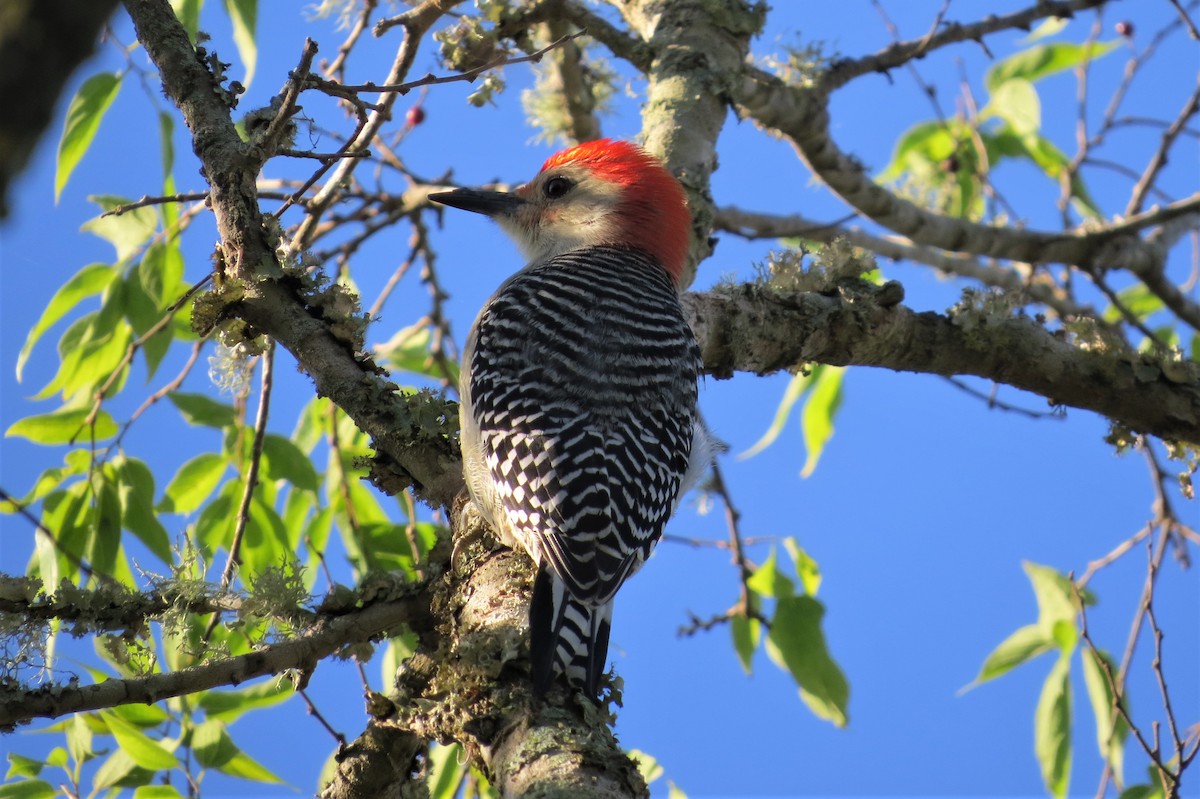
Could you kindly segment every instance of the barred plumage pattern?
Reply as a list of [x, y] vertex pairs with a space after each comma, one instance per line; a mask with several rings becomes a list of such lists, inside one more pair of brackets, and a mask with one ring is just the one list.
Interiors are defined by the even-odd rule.
[[671, 281], [659, 264], [641, 251], [616, 247], [595, 247], [563, 254], [519, 272], [504, 283], [480, 313], [468, 341], [463, 390], [463, 439], [468, 481], [475, 503], [503, 537], [522, 545], [540, 566], [530, 618], [535, 688], [543, 693], [557, 670], [594, 697], [605, 663], [613, 596], [622, 583], [642, 565], [656, 543], [690, 476], [698, 427], [696, 404], [700, 356]]

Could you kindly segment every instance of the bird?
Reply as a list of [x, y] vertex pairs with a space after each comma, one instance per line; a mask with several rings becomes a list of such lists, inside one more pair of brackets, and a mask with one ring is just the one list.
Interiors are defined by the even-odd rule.
[[597, 701], [607, 658], [615, 594], [649, 557], [682, 496], [703, 476], [712, 459], [713, 444], [700, 418], [697, 402], [702, 359], [680, 303], [681, 282], [692, 223], [682, 185], [661, 163], [632, 142], [602, 138], [570, 147], [549, 157], [534, 179], [510, 192], [463, 188], [428, 195], [439, 204], [487, 215], [515, 240], [528, 262], [503, 282], [478, 313], [464, 346], [459, 385], [461, 442], [465, 479], [473, 504], [506, 545], [526, 551], [537, 567], [529, 611], [531, 676], [534, 694], [543, 697], [560, 674], [570, 687]]

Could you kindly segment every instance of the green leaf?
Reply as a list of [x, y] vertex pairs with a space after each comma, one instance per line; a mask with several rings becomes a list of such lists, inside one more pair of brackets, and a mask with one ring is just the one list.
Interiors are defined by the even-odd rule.
[[[126, 263], [158, 230], [159, 218], [154, 208], [144, 206], [129, 210], [119, 215], [107, 216], [101, 215], [90, 220], [81, 226], [81, 230], [87, 231], [111, 243], [116, 250], [118, 263]], [[131, 202], [128, 198], [112, 195], [92, 195], [87, 198], [100, 206], [105, 213]]]
[[204, 0], [170, 0], [175, 14], [187, 32], [190, 39], [194, 44], [198, 28], [200, 12]]
[[1050, 794], [1058, 799], [1064, 799], [1068, 793], [1071, 759], [1071, 693], [1069, 675], [1070, 658], [1064, 654], [1056, 662], [1045, 682], [1035, 712], [1035, 751], [1046, 787]]
[[982, 118], [998, 117], [1006, 122], [1013, 131], [1019, 135], [1035, 134], [1041, 127], [1041, 111], [1039, 95], [1031, 82], [1026, 80], [1015, 78], [1001, 84], [994, 90], [988, 103], [981, 111]]
[[87, 724], [83, 714], [75, 714], [64, 722], [66, 743], [71, 759], [76, 763], [82, 763], [91, 759], [95, 754], [92, 749], [93, 734]]
[[631, 749], [626, 753], [629, 758], [633, 760], [637, 765], [638, 770], [643, 779], [648, 785], [659, 779], [663, 776], [664, 772], [663, 768], [654, 757], [638, 749]]
[[212, 691], [204, 692], [195, 703], [205, 711], [208, 719], [221, 721], [230, 724], [246, 712], [274, 706], [289, 699], [294, 694], [292, 684], [286, 680], [272, 678], [251, 686], [234, 690]]
[[[380, 360], [392, 371], [403, 371], [439, 379], [445, 376], [430, 354], [430, 349], [433, 338], [431, 329], [427, 323], [419, 323], [401, 329], [394, 334], [391, 339], [375, 348], [376, 359]], [[457, 382], [457, 374], [452, 374], [452, 379]]]
[[19, 353], [16, 369], [17, 380], [21, 381], [23, 369], [34, 346], [43, 333], [74, 308], [81, 300], [104, 291], [119, 273], [112, 265], [95, 263], [83, 268], [58, 289], [29, 334]]
[[90, 146], [105, 114], [117, 96], [121, 85], [121, 75], [117, 73], [98, 73], [85, 81], [72, 99], [67, 111], [63, 132], [59, 143], [56, 166], [55, 195], [56, 202], [74, 170]]
[[242, 82], [247, 88], [251, 84], [256, 68], [257, 48], [255, 40], [255, 34], [257, 10], [257, 0], [224, 0], [224, 4], [229, 15], [233, 26], [233, 38], [246, 69], [246, 75]]
[[103, 789], [119, 785], [144, 784], [148, 782], [154, 772], [139, 768], [129, 753], [122, 749], [118, 748], [110, 754], [93, 776], [93, 787], [97, 792]]
[[[76, 398], [91, 403], [97, 385], [109, 380], [115, 370], [125, 362], [131, 333], [129, 326], [123, 321], [124, 281], [115, 279], [105, 290], [100, 310], [82, 315], [64, 332], [58, 343], [60, 365], [54, 380], [37, 394], [36, 399], [46, 399], [59, 390], [68, 402]], [[108, 395], [112, 396], [121, 390], [128, 368], [122, 367], [122, 372], [109, 387]]]
[[766, 650], [773, 661], [790, 672], [799, 686], [801, 698], [814, 714], [841, 728], [848, 722], [847, 710], [849, 694], [849, 686], [841, 670], [829, 655], [821, 626], [824, 608], [818, 600], [805, 596], [789, 596], [778, 599], [768, 635]]
[[118, 492], [112, 483], [104, 481], [98, 490], [98, 500], [94, 509], [94, 522], [90, 531], [87, 555], [94, 570], [103, 574], [114, 575], [121, 543], [121, 513]]
[[1119, 795], [1119, 799], [1163, 799], [1163, 793], [1157, 785], [1143, 784], [1139, 785], [1129, 786]]
[[[125, 314], [135, 334], [140, 337], [159, 324], [170, 305], [181, 292], [183, 261], [177, 246], [157, 242], [149, 245], [141, 262], [128, 272], [125, 283]], [[169, 348], [174, 328], [169, 323], [153, 336], [143, 342], [142, 351], [148, 366], [147, 380], [151, 377]]]
[[[1073, 648], [1074, 640], [1069, 641], [1071, 647], [1065, 646], [1067, 642], [1061, 628], [1056, 630], [1055, 625], [1060, 622], [1066, 622], [1074, 629], [1078, 605], [1073, 586], [1069, 578], [1052, 568], [1026, 561], [1022, 565], [1033, 586], [1039, 611], [1038, 624], [1049, 637], [1059, 643], [1063, 649]], [[1094, 600], [1085, 592], [1083, 600], [1089, 604]]]
[[1030, 43], [1044, 38], [1048, 38], [1056, 35], [1069, 25], [1070, 19], [1066, 17], [1048, 17], [1035, 26], [1031, 32], [1025, 37], [1024, 41]]
[[771, 425], [761, 438], [749, 449], [741, 453], [737, 456], [739, 460], [747, 459], [762, 452], [776, 440], [782, 431], [796, 401], [808, 391], [811, 386], [814, 373], [804, 374], [799, 373], [792, 376], [778, 407]]
[[165, 490], [163, 499], [158, 508], [160, 512], [173, 513], [184, 515], [191, 513], [201, 506], [216, 488], [224, 474], [228, 463], [224, 457], [215, 453], [204, 453], [191, 459], [182, 465]]
[[219, 768], [227, 764], [240, 751], [228, 734], [223, 722], [213, 719], [209, 719], [194, 728], [192, 736], [192, 747], [198, 763], [205, 768]]
[[314, 492], [319, 489], [320, 481], [317, 473], [310, 459], [289, 439], [273, 434], [266, 434], [263, 443], [263, 453], [266, 467], [265, 472], [270, 480], [284, 480], [301, 489]]
[[133, 799], [184, 799], [183, 795], [173, 785], [145, 785], [137, 787], [133, 794]]
[[56, 794], [55, 788], [45, 781], [32, 779], [28, 779], [0, 785], [0, 799], [52, 799]]
[[1109, 673], [1116, 675], [1118, 670], [1108, 653], [1087, 648], [1082, 653], [1083, 673], [1090, 702], [1096, 722], [1097, 742], [1100, 755], [1110, 765], [1117, 785], [1124, 784], [1123, 769], [1124, 742], [1129, 732], [1128, 725], [1115, 707], [1110, 682], [1101, 665], [1101, 660], [1108, 664]]
[[1121, 44], [1120, 38], [1092, 44], [1060, 43], [1038, 45], [1017, 53], [996, 63], [988, 70], [985, 81], [988, 89], [993, 92], [1002, 84], [1013, 79], [1022, 79], [1033, 82], [1052, 74], [1075, 67], [1087, 60], [1095, 60], [1111, 52]]
[[780, 598], [792, 596], [795, 592], [795, 586], [793, 581], [779, 570], [776, 551], [773, 547], [767, 559], [754, 572], [746, 582], [750, 590], [764, 597], [773, 598]]
[[245, 581], [250, 575], [257, 575], [269, 568], [277, 567], [290, 557], [290, 549], [287, 532], [278, 513], [263, 501], [260, 490], [256, 490], [249, 505], [249, 515], [244, 534], [245, 538], [241, 549], [242, 561], [241, 573]]
[[155, 484], [153, 474], [141, 460], [123, 457], [116, 461], [118, 477], [118, 489], [121, 502], [123, 525], [148, 547], [153, 554], [165, 563], [170, 564], [173, 560], [168, 533], [157, 517], [154, 511]]
[[207, 557], [212, 557], [218, 548], [225, 547], [231, 539], [234, 528], [234, 514], [239, 505], [244, 483], [239, 477], [226, 482], [221, 488], [216, 497], [207, 503], [201, 511], [194, 527], [195, 540], [201, 552]]
[[121, 751], [126, 753], [137, 766], [152, 771], [168, 770], [178, 766], [179, 762], [175, 755], [163, 748], [160, 743], [145, 735], [135, 726], [111, 711], [101, 710], [100, 715], [117, 742]]
[[[1144, 321], [1164, 308], [1162, 300], [1154, 294], [1142, 283], [1136, 283], [1117, 292], [1117, 297], [1121, 305], [1140, 320]], [[1108, 322], [1117, 322], [1124, 318], [1116, 305], [1108, 305], [1103, 314], [1104, 320]]]
[[170, 714], [159, 705], [131, 704], [115, 706], [112, 711], [125, 720], [140, 728], [149, 728], [158, 726], [172, 720]]
[[1007, 638], [988, 655], [978, 675], [972, 684], [963, 689], [968, 690], [979, 684], [1001, 676], [1017, 666], [1052, 649], [1054, 645], [1053, 639], [1041, 625], [1032, 624], [1019, 628]]
[[65, 410], [43, 415], [27, 417], [19, 420], [9, 427], [4, 437], [22, 437], [34, 443], [49, 445], [67, 444], [73, 437], [83, 441], [107, 439], [117, 434], [118, 428], [115, 422], [107, 412], [102, 410], [97, 413], [94, 423], [91, 427], [85, 429], [84, 424], [91, 412], [89, 409]]
[[833, 421], [842, 401], [842, 387], [845, 368], [823, 365], [814, 370], [814, 382], [811, 395], [805, 405], [801, 419], [802, 429], [806, 450], [806, 461], [801, 473], [805, 479], [813, 473], [825, 446], [834, 433]]
[[260, 783], [267, 783], [282, 784], [284, 781], [244, 752], [239, 751], [234, 757], [218, 769], [222, 774]]
[[953, 129], [953, 123], [944, 123], [936, 120], [917, 124], [904, 133], [899, 140], [894, 150], [891, 162], [878, 179], [883, 182], [893, 181], [905, 173], [913, 173], [919, 176], [926, 176], [947, 158], [958, 150], [960, 138]]
[[744, 670], [748, 675], [752, 674], [752, 665], [753, 657], [761, 641], [761, 623], [756, 619], [741, 615], [735, 615], [731, 620], [730, 626], [734, 649]]
[[194, 425], [208, 426], [220, 429], [231, 427], [236, 423], [237, 417], [235, 409], [230, 405], [219, 402], [205, 395], [179, 392], [173, 392], [167, 396], [179, 410], [187, 422]]
[[428, 771], [427, 782], [430, 799], [453, 799], [457, 794], [462, 775], [468, 764], [459, 762], [462, 752], [458, 743], [450, 745], [440, 745], [430, 748], [428, 756]]
[[41, 761], [12, 752], [8, 753], [9, 769], [4, 779], [10, 780], [14, 777], [19, 777], [30, 779], [37, 777], [46, 764]]
[[816, 597], [821, 581], [821, 575], [818, 563], [800, 546], [794, 537], [786, 537], [783, 542], [785, 548], [793, 560], [796, 573], [800, 580], [805, 594]]

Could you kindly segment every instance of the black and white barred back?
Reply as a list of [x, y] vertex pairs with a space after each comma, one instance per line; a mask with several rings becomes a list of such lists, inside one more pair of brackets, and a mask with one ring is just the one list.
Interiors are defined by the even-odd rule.
[[695, 469], [693, 445], [698, 434], [697, 389], [700, 355], [670, 278], [656, 261], [640, 251], [615, 247], [597, 247], [563, 254], [513, 275], [479, 314], [469, 345], [469, 374], [463, 387], [464, 413], [464, 436], [473, 435], [478, 449], [464, 447], [469, 482], [475, 502], [503, 536], [521, 544], [539, 565], [531, 612], [531, 643], [535, 692], [544, 693], [557, 671], [595, 698], [606, 660], [613, 595], [650, 554]]

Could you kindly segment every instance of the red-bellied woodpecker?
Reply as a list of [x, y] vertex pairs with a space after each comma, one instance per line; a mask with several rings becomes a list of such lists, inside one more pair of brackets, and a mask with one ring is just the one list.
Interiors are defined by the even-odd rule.
[[509, 546], [522, 545], [538, 566], [530, 612], [532, 673], [535, 693], [544, 694], [557, 672], [594, 698], [605, 667], [614, 594], [648, 557], [681, 496], [705, 471], [713, 454], [696, 409], [699, 350], [682, 312], [678, 293], [691, 224], [683, 190], [674, 177], [641, 149], [624, 142], [600, 139], [552, 155], [535, 179], [511, 193], [464, 189], [429, 196], [440, 203], [490, 216], [511, 234], [529, 258], [528, 265], [504, 282], [479, 313], [464, 349], [460, 386], [462, 447], [467, 484], [475, 506]]

